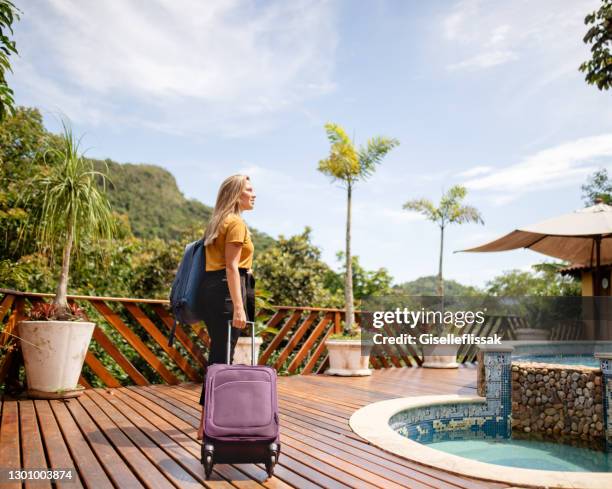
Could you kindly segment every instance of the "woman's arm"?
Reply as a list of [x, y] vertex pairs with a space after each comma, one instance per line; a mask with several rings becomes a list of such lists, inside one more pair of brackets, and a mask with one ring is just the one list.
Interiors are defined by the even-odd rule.
[[233, 316], [232, 323], [234, 327], [243, 328], [246, 326], [246, 315], [244, 307], [240, 282], [240, 276], [238, 266], [242, 248], [242, 243], [226, 242], [225, 247], [226, 277], [227, 275], [228, 286], [233, 306]]

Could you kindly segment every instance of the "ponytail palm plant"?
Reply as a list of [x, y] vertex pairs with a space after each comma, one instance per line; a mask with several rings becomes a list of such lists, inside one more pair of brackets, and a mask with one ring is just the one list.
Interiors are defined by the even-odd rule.
[[[84, 158], [80, 151], [80, 139], [76, 139], [68, 122], [62, 120], [63, 130], [59, 146], [48, 150], [44, 155], [45, 166], [40, 174], [33, 178], [22, 197], [26, 208], [30, 208], [31, 212], [22, 230], [34, 229], [33, 236], [39, 249], [52, 255], [58, 245], [62, 246], [62, 264], [53, 304], [55, 308], [54, 318], [60, 320], [73, 318], [67, 302], [67, 290], [72, 251], [77, 253], [84, 237], [94, 240], [110, 240], [115, 232], [115, 222], [113, 218], [110, 205], [104, 193], [107, 177], [102, 173], [94, 170], [92, 162]], [[95, 180], [98, 176], [102, 180], [103, 191], [98, 188]]]

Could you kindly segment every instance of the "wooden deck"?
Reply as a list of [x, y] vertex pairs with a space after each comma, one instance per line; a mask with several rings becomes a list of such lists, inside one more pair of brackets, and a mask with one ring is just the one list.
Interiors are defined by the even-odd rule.
[[[3, 400], [0, 424], [0, 468], [75, 468], [79, 480], [56, 486], [70, 489], [84, 487], [96, 489], [150, 487], [155, 488], [190, 487], [231, 488], [348, 488], [487, 488], [503, 486], [461, 477], [416, 464], [373, 447], [352, 432], [347, 421], [356, 409], [375, 401], [397, 397], [449, 393], [475, 394], [476, 369], [467, 366], [454, 370], [432, 370], [420, 368], [382, 369], [365, 378], [341, 378], [318, 375], [279, 377], [282, 453], [273, 478], [267, 480], [263, 467], [252, 464], [216, 465], [210, 480], [206, 481], [199, 459], [200, 445], [196, 438], [200, 384], [156, 385], [87, 390], [80, 398], [64, 401]], [[20, 484], [0, 484], [8, 488], [22, 488]], [[38, 482], [34, 487], [52, 487]]]

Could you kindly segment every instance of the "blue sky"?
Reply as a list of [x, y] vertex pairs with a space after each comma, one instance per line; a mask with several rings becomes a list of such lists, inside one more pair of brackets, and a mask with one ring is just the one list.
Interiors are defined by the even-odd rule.
[[337, 268], [335, 254], [344, 244], [345, 193], [315, 169], [329, 149], [322, 125], [329, 120], [342, 124], [359, 144], [374, 135], [394, 136], [401, 141], [369, 180], [358, 185], [354, 193], [353, 251], [367, 268], [386, 267], [398, 282], [437, 272], [439, 228], [415, 214], [401, 210], [405, 200], [424, 196], [437, 201], [444, 190], [457, 183], [468, 186], [468, 202], [481, 210], [486, 224], [449, 227], [445, 239], [445, 277], [478, 286], [504, 270], [527, 267], [546, 258], [526, 250], [489, 254], [451, 252], [491, 240], [516, 228], [581, 207], [580, 186], [596, 168], [612, 168], [612, 96], [587, 85], [577, 67], [589, 54], [582, 41], [584, 16], [598, 6], [598, 0], [480, 1], [355, 1], [113, 0], [94, 2], [59, 0], [17, 1], [24, 15], [14, 30], [20, 56], [13, 61], [14, 73], [10, 80], [19, 104], [41, 108], [48, 128], [58, 130], [57, 113], [68, 115], [77, 133], [83, 133], [88, 155], [124, 162], [157, 164], [172, 172], [185, 195], [213, 205], [219, 183], [229, 174], [249, 173], [258, 196], [256, 210], [244, 216], [249, 224], [274, 236], [300, 233], [306, 225], [313, 227], [313, 239], [328, 263]]

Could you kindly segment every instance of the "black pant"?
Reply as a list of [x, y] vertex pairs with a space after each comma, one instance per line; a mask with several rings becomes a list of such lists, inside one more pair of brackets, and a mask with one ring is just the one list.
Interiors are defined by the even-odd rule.
[[[217, 363], [227, 363], [228, 322], [233, 319], [233, 305], [230, 294], [225, 269], [217, 271], [207, 272], [200, 292], [200, 300], [202, 304], [202, 315], [207, 328], [210, 339], [210, 346], [208, 358], [208, 366]], [[255, 314], [255, 280], [252, 274], [247, 273], [246, 269], [239, 269], [240, 275], [240, 283], [243, 303], [248, 321], [253, 321]], [[240, 328], [231, 327], [230, 362], [232, 362], [236, 343], [242, 332]], [[204, 405], [205, 397], [205, 382], [203, 382], [200, 404]]]

